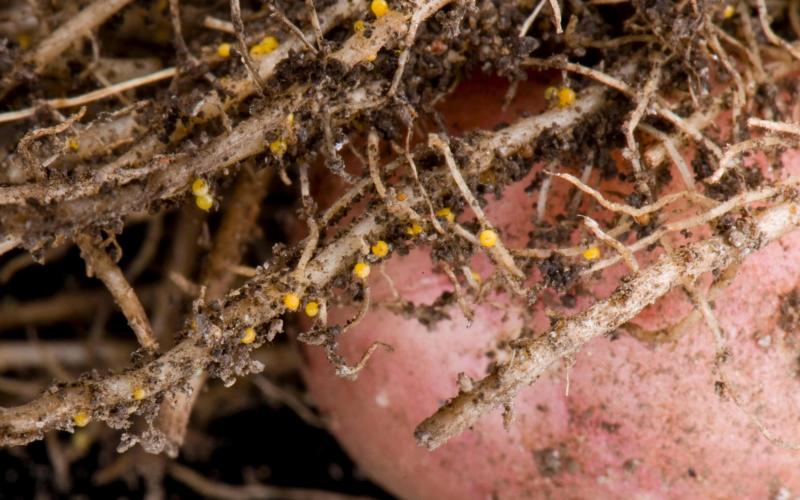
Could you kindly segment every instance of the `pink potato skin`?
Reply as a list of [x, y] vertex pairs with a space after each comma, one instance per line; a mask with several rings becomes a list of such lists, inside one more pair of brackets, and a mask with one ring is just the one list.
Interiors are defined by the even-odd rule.
[[[712, 367], [715, 349], [712, 334], [700, 321], [675, 342], [651, 345], [624, 334], [593, 339], [580, 351], [571, 367], [565, 360], [515, 397], [515, 418], [508, 431], [503, 429], [500, 409], [483, 418], [474, 427], [431, 453], [417, 446], [412, 435], [416, 425], [457, 392], [456, 375], [462, 371], [476, 379], [482, 378], [498, 342], [515, 338], [524, 322], [515, 306], [507, 311], [481, 304], [470, 327], [456, 305], [448, 311], [450, 318], [429, 331], [419, 323], [374, 306], [363, 322], [340, 339], [340, 351], [352, 363], [376, 340], [393, 345], [394, 352], [378, 351], [355, 382], [337, 378], [320, 348], [306, 348], [304, 375], [315, 403], [329, 420], [331, 431], [367, 474], [399, 497], [413, 499], [615, 498], [769, 498], [789, 493], [800, 494], [800, 453], [772, 445], [734, 403], [715, 394]], [[740, 268], [737, 279], [715, 300], [715, 311], [734, 353], [727, 370], [743, 405], [760, 418], [774, 434], [788, 441], [800, 442], [800, 387], [797, 332], [783, 332], [778, 323], [781, 299], [800, 282], [800, 232], [794, 232], [751, 255]], [[487, 95], [485, 80], [468, 85], [442, 110], [455, 130], [492, 126], [496, 122], [513, 120], [521, 110], [541, 111], [541, 86], [529, 83], [508, 113], [501, 113], [496, 102], [484, 104], [485, 114], [458, 105]], [[416, 303], [431, 303], [442, 291], [453, 289], [444, 274], [435, 271], [425, 246], [406, 256], [392, 256], [386, 268], [401, 296]], [[511, 248], [525, 246], [538, 194], [523, 192], [531, 177], [507, 189], [502, 200], [491, 202], [487, 213]], [[648, 330], [676, 324], [691, 308], [681, 293], [675, 291], [643, 312], [633, 323]], [[546, 331], [545, 306], [568, 315], [594, 301], [581, 295], [575, 310], [564, 309], [551, 295], [534, 306], [533, 330]], [[607, 296], [625, 270], [618, 265], [583, 287], [599, 297]], [[375, 304], [392, 298], [386, 281], [377, 271], [368, 279]], [[548, 207], [564, 206], [567, 186], [555, 180]], [[782, 176], [800, 170], [800, 154], [786, 152]], [[491, 270], [485, 258], [478, 258], [474, 266], [485, 278]], [[353, 311], [334, 311], [330, 320], [343, 322]], [[677, 173], [673, 185], [680, 188]], [[500, 294], [492, 299], [505, 302]]]

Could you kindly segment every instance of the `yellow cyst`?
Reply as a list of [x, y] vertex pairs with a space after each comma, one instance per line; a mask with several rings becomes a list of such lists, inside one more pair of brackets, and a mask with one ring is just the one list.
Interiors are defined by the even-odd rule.
[[67, 148], [73, 152], [77, 152], [79, 149], [79, 143], [77, 139], [73, 137], [67, 139], [66, 144]]
[[423, 229], [417, 222], [413, 223], [406, 229], [406, 233], [412, 236], [415, 236], [420, 234], [423, 230]]
[[353, 268], [353, 273], [357, 278], [362, 279], [366, 279], [369, 275], [371, 270], [369, 264], [362, 262], [358, 262]]
[[291, 127], [294, 125], [295, 121], [295, 117], [294, 113], [290, 112], [287, 116], [286, 118], [286, 122], [287, 126]]
[[365, 25], [364, 21], [359, 19], [360, 20], [355, 21], [353, 25], [353, 28], [355, 32], [361, 32], [365, 29]]
[[218, 56], [223, 58], [227, 58], [230, 56], [231, 50], [231, 45], [228, 43], [221, 43], [217, 48], [217, 54]]
[[476, 283], [480, 283], [482, 279], [481, 275], [477, 272], [473, 270], [471, 272], [472, 277]]
[[724, 19], [728, 19], [732, 17], [735, 13], [735, 7], [732, 5], [727, 5], [724, 10], [723, 13], [723, 17]]
[[365, 56], [365, 61], [370, 62], [372, 62], [376, 60], [377, 58], [377, 53], [375, 53]]
[[598, 246], [593, 246], [583, 251], [582, 256], [587, 260], [592, 261], [598, 259], [600, 256], [600, 250]]
[[650, 213], [646, 213], [638, 216], [635, 216], [634, 219], [636, 223], [642, 226], [646, 226], [650, 223], [651, 219]]
[[300, 303], [300, 299], [298, 295], [292, 292], [290, 292], [283, 296], [283, 303], [287, 310], [292, 311], [296, 311], [299, 307]]
[[550, 100], [557, 96], [556, 95], [558, 90], [556, 87], [550, 86], [545, 89], [544, 95], [545, 99], [549, 101]]
[[191, 188], [192, 192], [195, 196], [203, 196], [208, 195], [209, 191], [209, 185], [203, 178], [198, 178], [193, 181]]
[[244, 333], [240, 341], [243, 344], [248, 345], [253, 343], [256, 339], [256, 331], [254, 327], [247, 327], [244, 331]]
[[[93, 441], [92, 436], [87, 432], [75, 432], [71, 440], [72, 446], [77, 450], [86, 452], [91, 446]], [[77, 427], [83, 427], [82, 425]]]
[[454, 222], [455, 218], [455, 216], [452, 211], [449, 207], [445, 207], [438, 210], [436, 213], [437, 216], [444, 218], [450, 222]]
[[32, 38], [29, 34], [20, 34], [17, 38], [17, 42], [22, 50], [26, 50], [27, 49], [31, 46]]
[[379, 18], [385, 15], [389, 12], [389, 6], [387, 0], [372, 0], [371, 5], [371, 10], [376, 17]]
[[250, 55], [254, 57], [258, 57], [270, 54], [272, 52], [279, 47], [280, 43], [279, 43], [278, 39], [272, 36], [266, 36], [257, 44], [250, 48]]
[[489, 248], [494, 247], [498, 240], [497, 232], [487, 229], [482, 231], [479, 235], [479, 240], [482, 246]]
[[90, 415], [85, 412], [81, 411], [76, 414], [72, 417], [74, 424], [78, 427], [85, 427], [89, 423], [91, 419]]
[[270, 151], [276, 156], [280, 158], [284, 155], [288, 148], [286, 142], [281, 139], [277, 139], [270, 144]]
[[576, 98], [575, 91], [568, 87], [564, 86], [559, 89], [557, 94], [558, 100], [558, 107], [563, 108], [567, 107], [571, 105], [575, 102]]
[[209, 211], [213, 207], [214, 201], [211, 196], [206, 194], [207, 195], [198, 196], [194, 199], [198, 208], [205, 211]]
[[134, 400], [139, 401], [145, 398], [146, 394], [145, 390], [141, 387], [135, 387], [133, 391], [132, 396]]
[[371, 253], [377, 257], [385, 257], [389, 252], [389, 246], [384, 240], [378, 240], [371, 248]]
[[319, 311], [319, 306], [318, 302], [315, 301], [311, 301], [306, 304], [305, 309], [305, 313], [310, 317], [314, 317], [318, 315]]

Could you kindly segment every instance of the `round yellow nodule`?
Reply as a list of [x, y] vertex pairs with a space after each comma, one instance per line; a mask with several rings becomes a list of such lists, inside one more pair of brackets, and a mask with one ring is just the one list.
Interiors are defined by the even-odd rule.
[[89, 423], [91, 419], [90, 415], [85, 412], [81, 411], [74, 415], [72, 419], [74, 423], [77, 427], [85, 427]]
[[287, 152], [288, 146], [284, 140], [280, 139], [276, 139], [276, 140], [270, 143], [270, 150], [275, 156], [280, 158]]
[[191, 188], [192, 192], [195, 196], [203, 196], [209, 194], [209, 185], [203, 178], [198, 178], [193, 181]]
[[498, 239], [497, 233], [495, 231], [488, 229], [482, 231], [479, 235], [479, 240], [482, 246], [489, 248], [493, 247], [497, 243]]
[[568, 87], [564, 86], [559, 89], [557, 93], [558, 103], [558, 107], [562, 108], [566, 108], [574, 103], [576, 99], [576, 95], [575, 91]]
[[389, 252], [389, 246], [384, 240], [379, 240], [371, 247], [371, 251], [374, 256], [381, 258], [386, 256]]
[[248, 327], [244, 329], [244, 333], [240, 340], [241, 344], [248, 345], [253, 343], [256, 339], [256, 331], [254, 327]]
[[226, 58], [230, 57], [231, 51], [231, 45], [228, 43], [221, 43], [217, 48], [217, 54], [219, 57]]
[[455, 215], [449, 207], [445, 207], [440, 209], [436, 212], [436, 216], [444, 218], [449, 222], [453, 223], [455, 219]]
[[146, 391], [141, 387], [135, 387], [132, 393], [132, 396], [134, 400], [139, 401], [144, 399], [146, 395]]
[[412, 236], [416, 236], [420, 234], [423, 230], [422, 226], [415, 222], [406, 228], [406, 233]]
[[287, 310], [292, 311], [296, 311], [299, 307], [300, 303], [300, 299], [298, 295], [292, 292], [285, 294], [283, 298], [283, 303]]
[[590, 261], [597, 260], [600, 256], [600, 249], [596, 245], [585, 250], [582, 254], [583, 258]]
[[353, 275], [362, 280], [365, 279], [369, 276], [371, 270], [369, 264], [362, 262], [358, 262], [353, 268]]
[[374, 15], [378, 18], [382, 17], [388, 13], [390, 9], [389, 8], [389, 3], [385, 0], [372, 0], [371, 5], [371, 10]]
[[305, 309], [305, 313], [310, 317], [314, 317], [318, 315], [319, 311], [319, 303], [315, 301], [311, 301], [306, 304]]
[[251, 47], [249, 52], [251, 56], [256, 57], [264, 56], [269, 54], [279, 47], [280, 43], [276, 37], [272, 36], [266, 36], [257, 44]]
[[213, 207], [214, 201], [210, 195], [206, 194], [206, 195], [197, 196], [195, 200], [197, 207], [205, 211], [209, 211]]

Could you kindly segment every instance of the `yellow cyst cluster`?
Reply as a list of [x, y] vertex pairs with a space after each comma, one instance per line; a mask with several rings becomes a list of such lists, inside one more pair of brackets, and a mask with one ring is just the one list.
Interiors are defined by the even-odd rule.
[[415, 222], [406, 228], [406, 233], [410, 235], [411, 236], [416, 236], [420, 234], [423, 230], [422, 226]]
[[254, 327], [246, 327], [240, 340], [241, 344], [248, 345], [253, 343], [256, 339], [256, 331]]
[[231, 45], [228, 43], [221, 43], [217, 48], [217, 54], [219, 57], [226, 58], [230, 57], [231, 51]]
[[455, 219], [455, 215], [449, 207], [445, 207], [440, 209], [436, 212], [436, 216], [444, 218], [449, 222], [453, 223]]
[[283, 303], [287, 310], [292, 311], [296, 311], [299, 307], [300, 303], [300, 299], [298, 295], [292, 292], [288, 292], [290, 293], [285, 294], [283, 298]]
[[371, 5], [371, 10], [377, 18], [383, 17], [385, 15], [389, 12], [389, 6], [387, 0], [372, 0]]
[[305, 313], [310, 317], [314, 317], [318, 315], [319, 311], [319, 303], [315, 301], [310, 301], [306, 304], [305, 309]]
[[257, 44], [251, 47], [249, 52], [251, 56], [256, 57], [260, 57], [269, 54], [279, 47], [280, 43], [279, 43], [278, 39], [273, 36], [266, 36]]
[[598, 246], [593, 246], [583, 251], [582, 256], [587, 260], [592, 261], [598, 259], [600, 256], [600, 250]]
[[487, 229], [480, 232], [479, 236], [479, 240], [482, 246], [489, 248], [494, 247], [498, 240], [497, 234], [494, 230]]
[[213, 207], [214, 201], [210, 193], [210, 188], [207, 182], [201, 178], [196, 178], [191, 185], [191, 190], [194, 196], [197, 207], [205, 211], [209, 211]]
[[74, 423], [77, 427], [85, 427], [89, 423], [91, 419], [90, 415], [83, 411], [80, 411], [74, 415], [72, 419]]
[[365, 25], [364, 21], [359, 19], [354, 22], [353, 27], [354, 31], [358, 33], [363, 32], [364, 28], [365, 30]]
[[146, 394], [145, 390], [141, 387], [136, 386], [133, 390], [132, 394], [132, 398], [137, 401], [143, 400], [145, 398]]
[[384, 240], [379, 240], [371, 247], [371, 251], [374, 256], [381, 258], [386, 256], [389, 252], [389, 246]]
[[284, 140], [280, 139], [276, 139], [276, 140], [270, 143], [270, 150], [275, 156], [280, 158], [287, 152], [288, 146]]
[[358, 262], [353, 268], [353, 272], [354, 276], [360, 279], [366, 279], [369, 275], [371, 270], [369, 264], [362, 262]]
[[66, 139], [66, 144], [67, 148], [73, 152], [77, 152], [79, 149], [79, 143], [77, 139], [73, 137]]

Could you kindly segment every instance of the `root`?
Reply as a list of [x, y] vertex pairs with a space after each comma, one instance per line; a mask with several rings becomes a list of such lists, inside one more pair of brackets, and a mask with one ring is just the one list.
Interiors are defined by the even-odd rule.
[[736, 406], [751, 422], [770, 443], [782, 448], [792, 450], [800, 450], [800, 443], [794, 443], [774, 436], [757, 415], [751, 411], [742, 403], [740, 395], [730, 382], [725, 365], [730, 358], [730, 354], [721, 328], [704, 293], [694, 284], [689, 283], [684, 285], [713, 335], [717, 348], [714, 366], [721, 383], [721, 395], [726, 395], [730, 397]]
[[639, 265], [633, 253], [623, 244], [615, 238], [606, 233], [601, 229], [596, 221], [587, 216], [581, 216], [583, 219], [586, 226], [597, 238], [617, 251], [625, 262], [632, 273], [639, 273]]
[[554, 362], [577, 351], [589, 340], [614, 330], [631, 319], [644, 308], [687, 279], [694, 279], [707, 272], [726, 267], [744, 258], [749, 252], [795, 228], [800, 221], [800, 206], [794, 202], [786, 202], [767, 210], [755, 222], [761, 240], [755, 242], [744, 235], [741, 246], [735, 247], [718, 237], [695, 243], [663, 257], [616, 290], [608, 299], [599, 301], [583, 313], [564, 319], [551, 330], [536, 339], [521, 341], [514, 348], [515, 354], [510, 362], [500, 366], [488, 376], [477, 383], [471, 392], [459, 394], [418, 426], [415, 436], [420, 445], [432, 451], [475, 423], [479, 418], [494, 409], [509, 403], [520, 389], [534, 382]]
[[20, 83], [20, 74], [24, 65], [32, 65], [36, 74], [40, 74], [76, 40], [85, 36], [131, 2], [131, 0], [95, 0], [94, 2], [50, 34], [46, 39], [42, 40], [34, 50], [27, 54], [23, 60], [18, 62], [13, 70], [0, 80], [0, 102]]
[[[697, 29], [689, 39], [659, 19], [590, 19], [601, 0], [566, 6], [569, 19], [564, 34], [559, 1], [548, 0], [554, 28], [545, 20], [527, 37], [546, 1], [525, 8], [507, 3], [433, 0], [404, 3], [364, 24], [364, 2], [336, 1], [318, 13], [315, 0], [243, 13], [238, 0], [229, 0], [231, 22], [221, 20], [228, 6], [205, 9], [203, 44], [187, 38], [202, 18], [182, 26], [179, 0], [169, 0], [176, 67], [161, 70], [111, 85], [98, 67], [106, 39], [93, 31], [128, 2], [94, 2], [12, 63], [15, 68], [0, 81], [0, 97], [12, 111], [0, 113], [8, 138], [0, 149], [0, 217], [0, 255], [21, 246], [39, 260], [49, 249], [75, 240], [90, 270], [104, 282], [143, 345], [130, 370], [83, 378], [49, 390], [26, 405], [0, 409], [0, 445], [23, 444], [90, 418], [125, 428], [139, 415], [147, 425], [125, 433], [121, 450], [138, 442], [149, 452], [179, 453], [198, 395], [210, 375], [230, 386], [239, 377], [263, 370], [254, 350], [283, 332], [282, 314], [290, 309], [313, 316], [314, 327], [297, 339], [323, 348], [340, 377], [355, 378], [382, 343], [373, 343], [353, 366], [338, 353], [338, 339], [360, 324], [371, 308], [369, 285], [353, 276], [353, 263], [365, 260], [378, 266], [394, 296], [386, 307], [398, 311], [407, 306], [383, 268], [387, 252], [370, 254], [370, 244], [381, 240], [400, 254], [426, 243], [456, 292], [426, 309], [435, 317], [455, 302], [470, 322], [480, 302], [530, 319], [530, 307], [548, 286], [558, 293], [582, 278], [624, 260], [630, 272], [613, 295], [572, 318], [553, 318], [553, 329], [541, 336], [526, 335], [513, 344], [511, 359], [477, 384], [460, 377], [461, 394], [418, 428], [417, 440], [434, 449], [494, 408], [504, 408], [505, 423], [510, 423], [513, 396], [557, 360], [573, 361], [582, 344], [619, 327], [673, 287], [684, 285], [698, 307], [676, 331], [703, 317], [724, 344], [708, 302], [748, 254], [797, 225], [796, 178], [754, 185], [739, 158], [750, 151], [771, 151], [796, 144], [800, 127], [781, 121], [792, 112], [783, 97], [789, 86], [774, 81], [797, 69], [797, 46], [776, 35], [799, 30], [794, 0], [787, 20], [777, 17], [773, 31], [765, 0], [757, 0], [759, 33], [745, 2], [723, 30], [717, 7], [705, 13], [696, 1], [665, 6], [676, 26], [685, 21]], [[512, 111], [531, 68], [555, 69], [569, 75], [568, 92], [547, 110], [495, 129], [449, 136], [436, 105], [474, 68], [510, 78], [504, 111]], [[486, 200], [545, 163], [548, 171], [538, 189], [532, 248], [511, 249], [483, 209]], [[91, 326], [91, 343], [100, 339], [112, 307], [106, 292], [83, 291], [0, 307], [0, 327], [82, 318], [100, 309]], [[147, 223], [145, 238], [125, 275], [94, 234], [118, 234], [131, 219]], [[75, 86], [60, 86], [38, 78], [73, 43], [89, 35], [92, 50]], [[346, 192], [320, 213], [311, 167], [320, 164], [347, 184]], [[248, 245], [260, 229], [293, 216], [309, 228], [306, 239], [287, 248], [270, 233]], [[538, 258], [569, 264], [565, 277], [525, 287]], [[60, 364], [70, 357], [35, 342], [38, 357], [29, 365], [71, 379]], [[710, 224], [718, 235], [673, 251], [667, 240], [672, 233]], [[361, 308], [345, 325], [328, 325], [327, 312], [351, 292]], [[565, 217], [551, 218], [555, 177], [571, 183]], [[267, 33], [289, 33], [270, 54], [252, 57], [247, 45]], [[346, 146], [358, 156], [364, 138], [368, 147], [363, 171], [346, 170], [339, 150]], [[315, 424], [320, 424], [301, 402], [267, 383], [259, 385]], [[726, 269], [707, 298], [685, 280]], [[469, 268], [470, 258], [485, 251], [496, 266], [484, 280]], [[668, 253], [647, 268], [640, 267], [637, 253], [659, 243]], [[276, 173], [296, 200], [264, 199]], [[666, 159], [674, 164], [686, 189], [667, 195]], [[732, 135], [706, 131], [720, 112], [732, 112]], [[607, 212], [596, 220], [578, 212], [587, 196]], [[184, 471], [174, 472], [201, 490], [243, 493], [200, 482]], [[12, 256], [0, 272], [1, 279], [33, 261]], [[617, 193], [597, 186], [613, 177], [630, 184]], [[729, 89], [713, 94], [705, 79], [730, 80]], [[163, 268], [156, 281], [133, 292], [132, 281], [151, 279], [153, 268]], [[162, 462], [146, 475], [155, 488], [168, 463]], [[622, 145], [627, 164], [617, 166], [607, 151]], [[36, 88], [70, 97], [33, 101]], [[571, 247], [580, 220], [592, 236]], [[507, 306], [487, 297], [504, 290], [517, 304]], [[692, 166], [680, 154], [684, 145], [698, 149]], [[25, 395], [32, 388], [0, 380], [1, 386]], [[56, 109], [87, 106], [66, 121]], [[598, 262], [596, 249], [591, 240], [614, 249]], [[552, 172], [565, 164], [576, 166], [581, 176]], [[81, 95], [85, 79], [105, 87]], [[600, 61], [592, 67], [568, 61], [567, 57]], [[144, 102], [120, 95], [136, 88]], [[233, 54], [225, 41], [235, 34], [238, 48]], [[56, 138], [68, 130], [74, 147]], [[755, 417], [748, 415], [769, 439], [774, 439]], [[258, 213], [269, 204], [267, 226]], [[93, 366], [85, 352], [78, 367]], [[54, 463], [64, 457], [50, 444]], [[154, 359], [157, 341], [167, 349]], [[151, 327], [143, 306], [152, 306]], [[484, 14], [503, 23], [479, 21]], [[412, 149], [413, 130], [421, 143]], [[169, 246], [162, 266], [159, 251]]]
[[123, 273], [102, 247], [98, 245], [96, 239], [87, 235], [76, 236], [75, 243], [81, 248], [81, 255], [86, 262], [88, 276], [94, 275], [104, 283], [122, 311], [135, 334], [140, 345], [149, 352], [155, 352], [158, 348], [158, 344], [154, 337], [153, 331], [144, 309], [135, 292], [126, 279]]
[[[222, 311], [199, 324], [196, 331], [155, 360], [138, 369], [61, 389], [21, 406], [0, 410], [0, 422], [7, 430], [0, 438], [0, 445], [23, 444], [38, 438], [47, 429], [69, 427], [73, 415], [80, 411], [90, 412], [97, 419], [105, 418], [109, 409], [128, 401], [134, 386], [144, 387], [148, 394], [155, 395], [171, 390], [184, 382], [197, 367], [204, 368], [212, 365], [212, 350], [226, 342], [238, 342], [241, 320], [246, 317], [250, 326], [273, 322], [283, 311], [282, 303], [283, 289], [280, 274], [262, 271], [240, 288], [230, 293]], [[476, 146], [476, 162], [470, 166], [468, 174], [477, 176], [490, 167], [492, 160], [497, 157], [507, 157], [531, 142], [543, 132], [552, 128], [567, 129], [602, 105], [602, 92], [598, 89], [587, 89], [573, 108], [557, 109], [523, 119], [505, 129], [485, 136]], [[365, 215], [334, 241], [319, 250], [306, 267], [302, 281], [324, 287], [342, 272], [350, 273], [350, 263], [361, 254], [361, 241], [377, 237], [386, 237], [387, 221], [379, 209]], [[413, 206], [424, 204], [424, 200], [407, 185], [400, 183], [396, 190], [408, 193], [407, 203]], [[350, 198], [372, 186], [371, 179], [364, 179], [350, 189]], [[396, 170], [405, 163], [400, 158], [385, 166], [387, 174]], [[187, 359], [193, 371], [189, 374], [182, 368]], [[99, 399], [91, 399], [91, 393], [104, 395]], [[249, 290], [260, 290], [257, 294]]]

